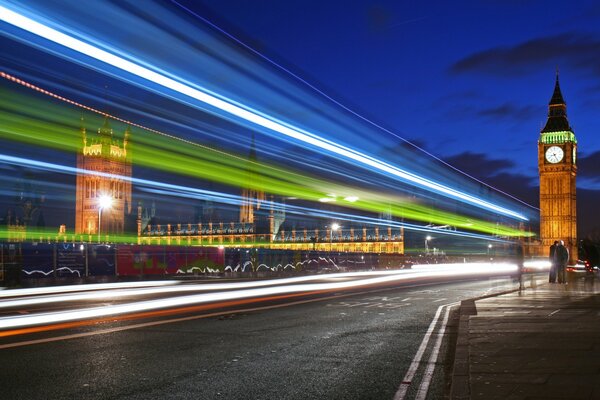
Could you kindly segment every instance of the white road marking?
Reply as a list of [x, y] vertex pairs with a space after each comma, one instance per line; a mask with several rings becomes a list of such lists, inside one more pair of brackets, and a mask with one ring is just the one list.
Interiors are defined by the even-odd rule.
[[554, 311], [547, 316], [552, 316], [562, 310], [560, 309], [558, 309]]
[[410, 366], [403, 379], [394, 397], [394, 400], [402, 400], [405, 396], [408, 388], [415, 374], [428, 343], [430, 337], [436, 325], [444, 305], [439, 306], [433, 319], [430, 324], [426, 333], [412, 361]]
[[[429, 326], [427, 331], [408, 369], [394, 397], [394, 400], [403, 400], [407, 393], [407, 391], [410, 386], [418, 368], [424, 353], [428, 345], [429, 340], [437, 324], [439, 318], [444, 307], [448, 307], [449, 308], [459, 304], [457, 301], [453, 303], [445, 304], [438, 307], [435, 315]], [[447, 310], [443, 327], [445, 331], [445, 324], [447, 321], [448, 310]]]
[[448, 299], [444, 298], [441, 298], [441, 299], [434, 300], [433, 303], [440, 302]]
[[437, 359], [439, 355], [439, 351], [443, 340], [451, 308], [457, 305], [456, 303], [446, 307], [444, 318], [442, 324], [438, 333], [438, 337], [428, 361], [427, 366], [416, 396], [414, 400], [425, 400], [427, 395], [428, 389], [431, 382], [436, 365]]

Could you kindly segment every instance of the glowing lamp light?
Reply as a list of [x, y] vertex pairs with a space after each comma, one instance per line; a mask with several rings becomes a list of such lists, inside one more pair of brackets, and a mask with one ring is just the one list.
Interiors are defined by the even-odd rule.
[[332, 229], [332, 231], [337, 231], [340, 227], [340, 225], [336, 223], [333, 223], [331, 227]]
[[432, 240], [432, 237], [431, 236], [427, 236], [426, 239], [428, 241]]
[[103, 209], [110, 209], [112, 206], [113, 200], [111, 196], [105, 195], [103, 195], [99, 197], [98, 203], [100, 208]]

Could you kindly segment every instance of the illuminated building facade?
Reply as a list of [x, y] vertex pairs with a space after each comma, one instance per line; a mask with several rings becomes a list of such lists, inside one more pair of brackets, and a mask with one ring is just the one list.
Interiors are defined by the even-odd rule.
[[383, 253], [404, 254], [403, 228], [386, 227], [353, 227], [332, 231], [328, 228], [324, 229], [294, 229], [288, 230], [280, 229], [277, 233], [270, 229], [266, 231], [260, 231], [255, 224], [231, 223], [209, 223], [185, 224], [148, 225], [138, 237], [138, 244], [149, 244], [227, 246], [245, 248], [255, 247], [285, 250], [308, 250], [342, 252]]
[[[242, 191], [242, 203], [240, 209], [240, 215], [239, 222], [242, 224], [251, 224], [255, 222], [255, 212], [260, 210], [262, 204], [266, 199], [265, 192], [254, 190], [255, 189], [244, 188]], [[255, 170], [257, 157], [256, 156], [256, 152], [254, 138], [253, 134], [249, 157], [250, 165], [247, 171], [247, 182], [254, 182], [258, 179], [258, 175]]]
[[577, 214], [576, 210], [577, 140], [566, 116], [566, 105], [561, 92], [557, 73], [554, 91], [549, 104], [548, 120], [541, 132], [538, 143], [538, 160], [540, 180], [540, 220], [541, 254], [548, 255], [549, 248], [555, 240], [563, 240], [571, 256], [571, 264], [577, 260]]
[[[82, 147], [77, 156], [77, 167], [81, 170], [91, 171], [92, 174], [78, 173], [76, 183], [76, 209], [75, 234], [98, 234], [99, 225], [100, 221], [101, 234], [118, 234], [123, 233], [125, 222], [125, 213], [129, 214], [131, 210], [131, 197], [132, 189], [130, 181], [118, 178], [118, 176], [131, 177], [132, 173], [131, 160], [131, 155], [128, 149], [128, 141], [131, 133], [129, 126], [126, 130], [122, 141], [115, 139], [107, 117], [95, 136], [88, 138], [82, 119], [81, 133], [82, 137]], [[100, 211], [100, 199], [104, 196], [110, 198], [111, 202], [110, 207], [105, 207]], [[103, 174], [113, 175], [107, 177]]]
[[[273, 196], [267, 201], [266, 193], [252, 189], [244, 188], [241, 194], [242, 199], [239, 222], [225, 222], [201, 221], [197, 223], [156, 225], [149, 224], [144, 227], [138, 221], [138, 244], [147, 244], [227, 246], [245, 248], [265, 248], [283, 250], [294, 250], [336, 252], [387, 253], [404, 254], [403, 228], [365, 226], [333, 229], [329, 226], [324, 229], [293, 228], [285, 229], [285, 211], [281, 208], [282, 202], [275, 208]], [[251, 162], [247, 171], [249, 183], [259, 179], [254, 167], [257, 159], [255, 146], [253, 137], [249, 158]]]

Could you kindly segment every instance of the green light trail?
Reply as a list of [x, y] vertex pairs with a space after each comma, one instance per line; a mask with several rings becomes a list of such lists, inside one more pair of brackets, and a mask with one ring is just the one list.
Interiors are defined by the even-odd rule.
[[[513, 237], [533, 235], [515, 228], [427, 207], [400, 197], [375, 193], [362, 189], [345, 186], [297, 172], [285, 167], [252, 161], [245, 157], [150, 131], [136, 128], [132, 133], [128, 147], [134, 165], [199, 179], [221, 183], [234, 187], [252, 189], [275, 195], [317, 202], [323, 199], [329, 199], [337, 206], [378, 213], [390, 212], [395, 217], [438, 225], [450, 225], [462, 230], [476, 231], [492, 235]], [[80, 113], [75, 108], [41, 100], [37, 97], [25, 95], [3, 88], [0, 95], [0, 138], [41, 147], [49, 148], [73, 154], [80, 152], [83, 144], [80, 130], [76, 123], [80, 122]], [[86, 116], [86, 126], [102, 126], [102, 118], [96, 115]], [[119, 124], [123, 129], [112, 129], [116, 132], [124, 132], [125, 126]], [[95, 135], [88, 129], [88, 139]], [[346, 202], [345, 197], [358, 199]], [[130, 238], [124, 238], [125, 242], [130, 243]]]

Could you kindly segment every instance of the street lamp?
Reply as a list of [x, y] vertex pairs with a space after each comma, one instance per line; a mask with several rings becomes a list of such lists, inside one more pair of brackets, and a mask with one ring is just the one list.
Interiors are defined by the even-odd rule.
[[431, 241], [432, 239], [432, 237], [428, 235], [428, 236], [425, 237], [425, 251], [427, 256], [429, 253], [428, 245], [428, 241]]
[[340, 225], [336, 223], [334, 223], [331, 225], [330, 238], [330, 253], [332, 250], [332, 244], [333, 236], [333, 232], [338, 230], [340, 227]]
[[492, 244], [488, 244], [488, 257], [490, 254], [491, 250], [493, 246]]
[[102, 213], [103, 209], [110, 209], [112, 205], [113, 200], [111, 196], [107, 195], [102, 195], [99, 197], [98, 204], [98, 241], [100, 244], [101, 238], [101, 221]]

